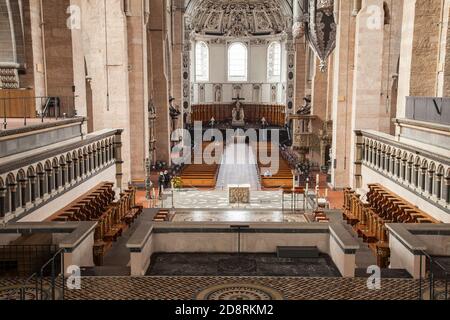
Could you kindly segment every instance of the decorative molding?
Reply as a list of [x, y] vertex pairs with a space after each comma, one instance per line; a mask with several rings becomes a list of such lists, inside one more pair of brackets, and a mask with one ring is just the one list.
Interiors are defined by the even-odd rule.
[[241, 37], [262, 35], [279, 34], [287, 30], [292, 23], [292, 13], [286, 12], [284, 7], [278, 1], [272, 0], [200, 0], [192, 9], [190, 13], [190, 26], [197, 34], [222, 36], [239, 38]]

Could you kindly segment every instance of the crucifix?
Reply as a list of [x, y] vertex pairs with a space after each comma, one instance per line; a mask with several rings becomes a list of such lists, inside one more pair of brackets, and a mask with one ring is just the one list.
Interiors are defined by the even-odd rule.
[[247, 99], [243, 98], [240, 98], [239, 94], [238, 93], [237, 98], [234, 98], [231, 100], [235, 101], [237, 106], [241, 105], [240, 104], [240, 101], [244, 101]]

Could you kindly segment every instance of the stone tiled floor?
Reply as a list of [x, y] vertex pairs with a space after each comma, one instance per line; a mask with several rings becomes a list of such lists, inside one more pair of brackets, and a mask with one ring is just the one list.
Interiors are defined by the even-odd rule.
[[[174, 204], [175, 208], [190, 209], [234, 209], [238, 208], [243, 209], [269, 209], [282, 210], [282, 193], [278, 191], [255, 191], [251, 193], [250, 204], [229, 205], [228, 194], [226, 191], [200, 191], [190, 190], [188, 191], [182, 191], [174, 193]], [[171, 193], [166, 194], [166, 199], [162, 205], [166, 208], [172, 208], [172, 202]], [[286, 203], [286, 207], [290, 205]]]
[[243, 210], [231, 210], [211, 211], [201, 210], [189, 211], [178, 210], [172, 222], [258, 222], [279, 223], [283, 222], [290, 223], [306, 223], [308, 222], [303, 214], [284, 214], [280, 211], [262, 211], [255, 210], [251, 211]]
[[418, 296], [418, 284], [416, 280], [402, 279], [398, 280], [392, 279], [383, 280], [381, 290], [369, 290], [366, 285], [367, 280], [363, 278], [354, 279], [334, 278], [296, 278], [288, 277], [284, 278], [264, 277], [94, 277], [82, 279], [82, 290], [66, 292], [66, 299], [71, 300], [194, 300], [201, 291], [213, 286], [224, 284], [259, 285], [269, 287], [280, 292], [286, 300], [415, 300]]

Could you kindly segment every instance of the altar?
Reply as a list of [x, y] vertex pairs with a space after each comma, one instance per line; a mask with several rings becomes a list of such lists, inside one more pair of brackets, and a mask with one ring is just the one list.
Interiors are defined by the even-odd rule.
[[250, 202], [250, 193], [251, 187], [248, 183], [243, 185], [228, 185], [228, 191], [229, 203], [230, 205], [235, 204], [249, 204]]

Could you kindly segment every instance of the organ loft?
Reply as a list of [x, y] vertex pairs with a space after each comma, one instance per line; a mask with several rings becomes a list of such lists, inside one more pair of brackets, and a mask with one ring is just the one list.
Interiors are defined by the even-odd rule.
[[[448, 281], [450, 258], [450, 0], [0, 0], [0, 300], [135, 300], [314, 300], [318, 299], [419, 300], [449, 300]], [[382, 277], [382, 288], [363, 286], [374, 271]], [[67, 287], [67, 278], [79, 274], [81, 288]]]

